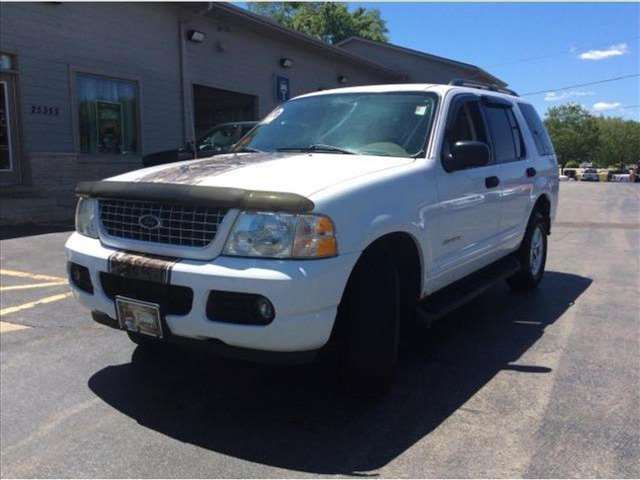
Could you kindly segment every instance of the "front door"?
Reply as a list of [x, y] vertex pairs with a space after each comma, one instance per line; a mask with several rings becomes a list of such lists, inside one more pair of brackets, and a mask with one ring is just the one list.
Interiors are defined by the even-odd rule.
[[448, 172], [442, 167], [441, 159], [449, 153], [450, 149], [456, 142], [470, 140], [490, 143], [479, 100], [476, 95], [465, 94], [454, 97], [449, 110], [445, 135], [441, 149], [437, 170], [439, 227], [434, 237], [433, 254], [434, 259], [433, 272], [433, 290], [459, 279], [491, 262], [500, 223], [500, 191], [497, 185], [493, 185], [491, 178], [499, 176], [499, 166], [492, 163], [486, 166]]
[[19, 149], [17, 131], [17, 118], [16, 99], [14, 81], [14, 76], [7, 74], [0, 74], [0, 185], [9, 185], [19, 183], [20, 179], [19, 156]]

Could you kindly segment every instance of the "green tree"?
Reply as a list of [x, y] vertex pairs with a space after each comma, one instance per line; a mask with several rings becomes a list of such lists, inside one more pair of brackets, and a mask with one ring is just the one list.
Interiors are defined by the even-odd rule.
[[356, 36], [376, 41], [388, 42], [386, 23], [381, 17], [378, 9], [370, 9], [359, 7], [350, 12], [347, 4], [330, 2], [263, 2], [259, 3], [249, 3], [249, 9], [255, 13], [271, 18], [283, 26], [306, 34], [330, 44], [334, 44], [350, 37]]
[[575, 103], [570, 103], [554, 107], [549, 109], [544, 123], [552, 139], [559, 162], [563, 170], [567, 162], [572, 161], [579, 162], [594, 161], [600, 140], [597, 119], [590, 114], [585, 108]]
[[601, 167], [615, 167], [623, 171], [626, 165], [637, 164], [640, 160], [640, 123], [632, 120], [625, 120], [621, 118], [611, 117], [598, 117], [597, 121], [599, 133], [599, 143], [595, 157], [595, 163]]
[[564, 168], [579, 168], [579, 163], [576, 161], [570, 160], [564, 164]]

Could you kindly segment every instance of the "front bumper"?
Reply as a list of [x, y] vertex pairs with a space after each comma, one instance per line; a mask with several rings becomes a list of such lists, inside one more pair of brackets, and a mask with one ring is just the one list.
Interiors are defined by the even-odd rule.
[[[172, 335], [194, 339], [219, 341], [229, 346], [269, 352], [296, 352], [317, 350], [327, 342], [330, 336], [341, 297], [348, 278], [358, 258], [358, 253], [338, 256], [334, 258], [302, 261], [298, 260], [278, 260], [219, 257], [211, 261], [180, 260], [172, 267], [171, 284], [185, 286], [193, 289], [193, 304], [190, 312], [185, 315], [166, 315], [165, 320]], [[100, 280], [100, 272], [108, 272], [108, 258], [118, 250], [103, 245], [100, 241], [74, 233], [68, 240], [65, 247], [68, 260], [88, 268], [94, 290], [92, 295], [70, 285], [75, 297], [90, 310], [104, 314], [112, 318], [116, 317], [114, 302], [103, 291]], [[206, 317], [206, 305], [210, 290], [259, 294], [268, 298], [274, 304], [276, 315], [270, 325], [245, 325], [214, 321]]]

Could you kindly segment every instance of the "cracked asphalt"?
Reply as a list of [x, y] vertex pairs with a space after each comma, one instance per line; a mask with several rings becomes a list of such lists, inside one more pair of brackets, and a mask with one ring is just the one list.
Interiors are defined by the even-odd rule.
[[370, 403], [346, 397], [336, 387], [330, 371], [322, 366], [266, 367], [172, 351], [159, 358], [144, 354], [122, 333], [91, 322], [89, 314], [68, 295], [63, 247], [68, 231], [1, 240], [0, 302], [2, 311], [0, 338], [0, 472], [3, 477], [294, 477], [325, 476], [448, 477], [640, 477], [640, 184], [562, 183], [559, 214], [550, 239], [547, 271], [538, 291], [514, 295], [502, 284], [440, 321], [403, 356], [395, 388], [386, 398]]

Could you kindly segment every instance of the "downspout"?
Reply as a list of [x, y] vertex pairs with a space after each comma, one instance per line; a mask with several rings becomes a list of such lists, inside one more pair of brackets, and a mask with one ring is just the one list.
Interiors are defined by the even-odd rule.
[[188, 96], [185, 91], [187, 86], [187, 82], [185, 77], [186, 73], [186, 24], [195, 17], [204, 15], [213, 9], [214, 2], [207, 2], [206, 8], [195, 12], [184, 18], [179, 18], [178, 26], [179, 36], [179, 66], [182, 114], [183, 138], [183, 143], [191, 142], [194, 148], [194, 158], [197, 158], [197, 150], [195, 147], [195, 132], [194, 117], [192, 109], [191, 100], [189, 100], [191, 108], [188, 109], [186, 104]]

